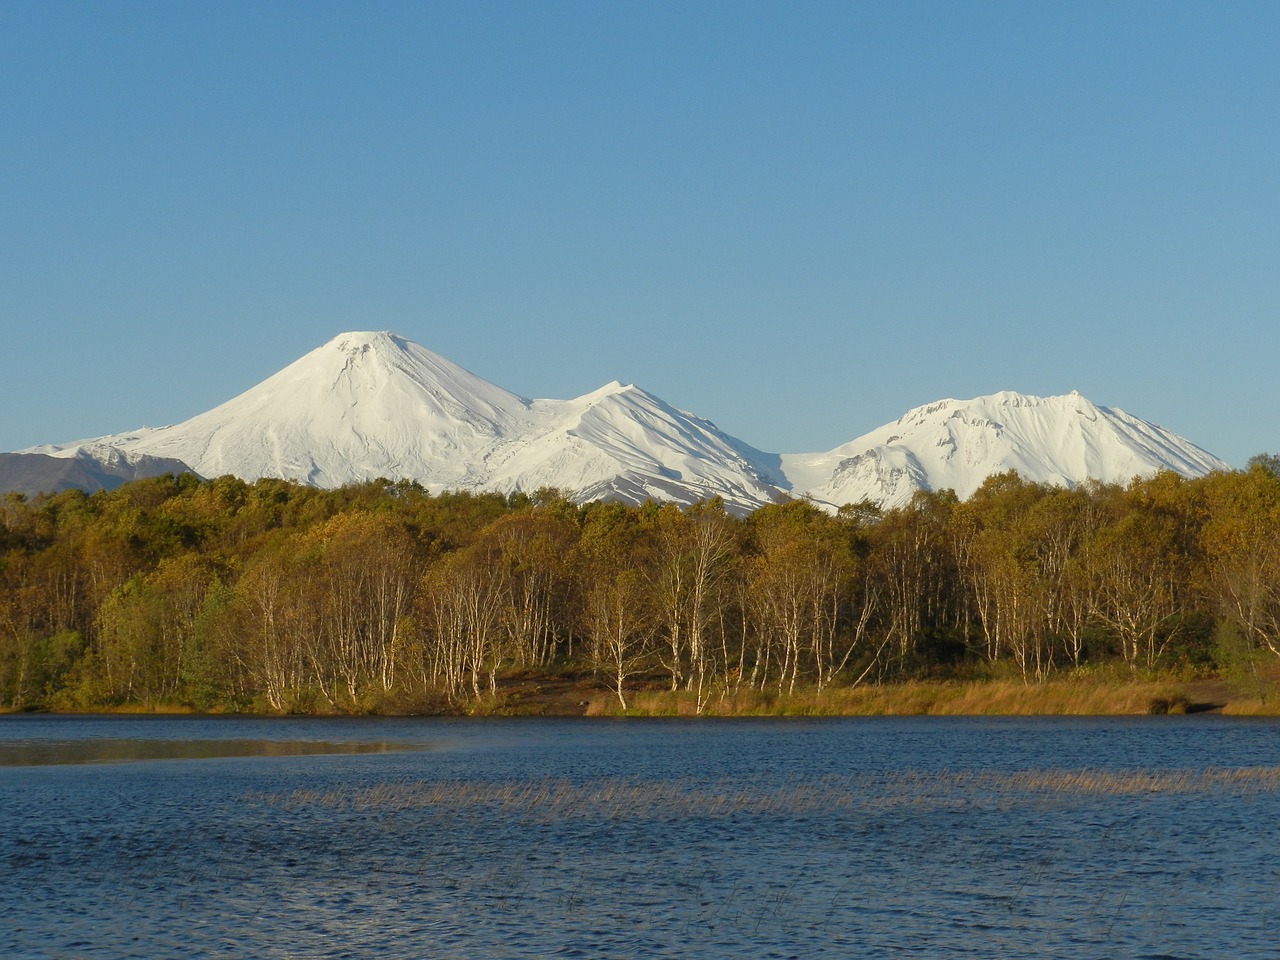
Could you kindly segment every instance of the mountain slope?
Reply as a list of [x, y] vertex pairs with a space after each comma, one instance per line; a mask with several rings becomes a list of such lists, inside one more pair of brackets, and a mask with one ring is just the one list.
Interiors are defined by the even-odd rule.
[[342, 334], [236, 398], [180, 424], [67, 445], [33, 448], [36, 452], [68, 457], [91, 441], [139, 454], [180, 459], [204, 476], [279, 477], [328, 488], [377, 478], [414, 479], [435, 492], [447, 489], [531, 490], [554, 485], [588, 500], [603, 495], [638, 503], [649, 497], [685, 503], [720, 495], [730, 507], [744, 512], [782, 495], [777, 461], [638, 388], [614, 383], [576, 400], [528, 400], [481, 379], [424, 348], [391, 333], [354, 332]]
[[822, 454], [766, 454], [633, 385], [615, 382], [573, 400], [529, 400], [495, 385], [392, 333], [353, 332], [340, 335], [239, 396], [180, 424], [24, 452], [91, 459], [97, 454], [179, 461], [203, 476], [278, 477], [329, 488], [379, 478], [416, 480], [431, 490], [460, 489], [510, 491], [557, 487], [581, 500], [609, 498], [638, 503], [650, 498], [686, 504], [719, 495], [738, 514], [789, 495], [808, 496], [829, 509], [867, 498], [890, 507], [906, 503], [916, 490], [950, 488], [965, 498], [991, 473], [1014, 469], [1029, 480], [1069, 485], [1091, 478], [1119, 482], [1167, 468], [1191, 477], [1228, 466], [1164, 429], [1073, 394], [1044, 398], [1002, 393], [967, 401], [945, 400], [912, 410], [896, 421]]
[[571, 401], [535, 401], [535, 410], [546, 415], [543, 428], [518, 448], [506, 450], [493, 460], [493, 480], [497, 488], [555, 486], [574, 491], [583, 500], [609, 498], [640, 502], [648, 498], [687, 503], [719, 495], [732, 507], [748, 510], [781, 497], [784, 480], [777, 469], [777, 460], [719, 431], [713, 423], [679, 410], [640, 388], [614, 382], [592, 393]]
[[1098, 406], [1076, 392], [1056, 397], [1040, 397], [1004, 392], [965, 401], [947, 399], [911, 410], [898, 420], [824, 453], [783, 455], [782, 468], [793, 492], [833, 507], [867, 498], [886, 506], [903, 506], [917, 490], [952, 489], [964, 500], [990, 475], [1012, 469], [1029, 481], [1071, 486], [1088, 479], [1121, 483], [1166, 469], [1191, 477], [1231, 467], [1176, 434], [1115, 409]]
[[127, 453], [111, 447], [91, 445], [79, 448], [70, 456], [54, 456], [38, 453], [0, 453], [0, 492], [15, 492], [29, 496], [75, 489], [91, 492], [114, 489], [130, 481], [163, 475], [167, 473], [178, 474], [192, 472], [185, 464], [176, 460]]
[[245, 478], [280, 477], [329, 488], [377, 477], [414, 477], [429, 486], [464, 487], [483, 483], [487, 479], [480, 467], [486, 453], [505, 437], [524, 433], [530, 425], [530, 402], [477, 377], [416, 344], [389, 333], [349, 333], [338, 336], [232, 400], [177, 425], [102, 438], [102, 442], [134, 452], [179, 459], [204, 476], [232, 474]]

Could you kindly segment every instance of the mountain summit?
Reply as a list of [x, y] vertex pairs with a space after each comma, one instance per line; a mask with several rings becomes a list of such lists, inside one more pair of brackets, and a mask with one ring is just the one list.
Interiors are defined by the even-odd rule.
[[104, 438], [100, 441], [132, 451], [181, 460], [203, 476], [232, 474], [248, 479], [279, 477], [330, 488], [376, 477], [413, 477], [439, 487], [467, 487], [484, 481], [476, 465], [501, 438], [526, 431], [530, 420], [530, 402], [475, 376], [422, 347], [390, 333], [345, 333], [317, 348], [258, 385], [219, 406], [179, 424]]
[[1005, 392], [964, 401], [947, 399], [913, 409], [897, 420], [825, 453], [784, 455], [781, 463], [794, 492], [833, 507], [867, 498], [886, 506], [905, 505], [916, 490], [952, 489], [964, 500], [990, 475], [1015, 469], [1025, 480], [1069, 487], [1088, 479], [1119, 483], [1167, 469], [1187, 477], [1230, 469], [1229, 465], [1171, 432], [1116, 409], [1099, 406], [1074, 391], [1063, 396], [1041, 397]]
[[776, 497], [783, 481], [767, 456], [638, 388], [615, 382], [575, 400], [530, 400], [496, 386], [424, 348], [390, 332], [350, 332], [339, 335], [251, 389], [217, 407], [181, 423], [62, 446], [33, 448], [32, 452], [65, 456], [91, 442], [135, 453], [180, 460], [202, 476], [279, 477], [327, 488], [379, 478], [417, 480], [433, 492], [449, 489], [532, 490], [551, 485], [575, 492], [582, 500], [608, 496], [638, 502], [650, 498], [688, 503], [718, 495], [736, 509], [749, 510]]
[[435, 492], [451, 489], [514, 491], [558, 486], [582, 501], [609, 497], [635, 503], [651, 499], [686, 503], [717, 496], [738, 513], [787, 496], [808, 496], [830, 509], [866, 498], [889, 506], [904, 504], [915, 490], [951, 488], [965, 498], [990, 474], [1014, 468], [1030, 481], [1072, 485], [1088, 478], [1117, 483], [1166, 468], [1191, 477], [1229, 466], [1178, 436], [1120, 411], [1095, 405], [1078, 394], [1045, 398], [1003, 392], [967, 401], [946, 400], [914, 409], [896, 421], [822, 454], [766, 454], [635, 386], [614, 382], [573, 400], [532, 400], [514, 394], [391, 332], [343, 333], [266, 380], [222, 405], [176, 425], [24, 451], [62, 457], [111, 453], [181, 462], [203, 476], [278, 477], [328, 488], [380, 478], [416, 480]]

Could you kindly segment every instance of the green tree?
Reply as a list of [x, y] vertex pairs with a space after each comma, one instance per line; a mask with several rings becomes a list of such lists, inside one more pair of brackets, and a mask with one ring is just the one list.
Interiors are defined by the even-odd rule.
[[1280, 476], [1263, 463], [1254, 462], [1247, 471], [1213, 475], [1203, 482], [1208, 518], [1202, 527], [1200, 541], [1206, 560], [1212, 597], [1220, 614], [1235, 623], [1244, 643], [1280, 656]]
[[650, 586], [654, 581], [652, 545], [639, 525], [637, 512], [617, 503], [604, 503], [593, 506], [585, 516], [576, 558], [581, 584], [583, 622], [594, 668], [608, 677], [612, 689], [623, 709], [627, 709], [626, 690], [628, 680], [651, 664], [657, 621]]

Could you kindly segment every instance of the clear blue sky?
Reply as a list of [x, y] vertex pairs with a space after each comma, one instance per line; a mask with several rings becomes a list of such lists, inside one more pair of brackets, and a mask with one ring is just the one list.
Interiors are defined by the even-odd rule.
[[0, 451], [179, 421], [225, 401], [345, 329], [392, 329], [504, 387], [532, 397], [574, 397], [615, 378], [636, 383], [765, 450], [825, 450], [931, 400], [1011, 390], [1048, 395], [1072, 390], [1171, 428], [1234, 463], [1280, 446], [1280, 3], [638, 2], [3, 2], [0, 8]]

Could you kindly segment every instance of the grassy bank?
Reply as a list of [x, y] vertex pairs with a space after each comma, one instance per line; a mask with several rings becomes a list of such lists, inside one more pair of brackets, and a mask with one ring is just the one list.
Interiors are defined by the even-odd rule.
[[[1010, 677], [911, 681], [851, 687], [798, 687], [791, 693], [742, 687], [704, 691], [700, 699], [694, 691], [673, 691], [655, 677], [626, 692], [627, 708], [590, 671], [567, 671], [550, 675], [527, 671], [498, 678], [497, 693], [455, 703], [438, 697], [364, 703], [356, 710], [315, 709], [315, 701], [289, 712], [308, 715], [461, 716], [690, 716], [729, 717], [808, 716], [1125, 716], [1214, 712], [1236, 716], [1280, 716], [1280, 669], [1245, 688], [1216, 678], [1183, 679], [1175, 677], [1135, 678], [1126, 672], [1101, 670], [1064, 675], [1038, 683]], [[70, 711], [112, 714], [164, 714], [237, 713], [230, 705], [205, 711], [185, 704], [131, 704], [97, 707], [78, 706]], [[254, 715], [269, 715], [259, 704]]]
[[790, 694], [744, 689], [703, 695], [701, 708], [694, 692], [649, 690], [630, 695], [625, 712], [615, 696], [594, 694], [588, 700], [586, 715], [613, 716], [824, 716], [1022, 715], [1131, 715], [1176, 714], [1214, 710], [1235, 715], [1280, 715], [1280, 703], [1276, 699], [1236, 698], [1222, 685], [1208, 682], [1083, 680], [1064, 679], [1037, 683], [1006, 680], [911, 682], [873, 686], [797, 690]]

